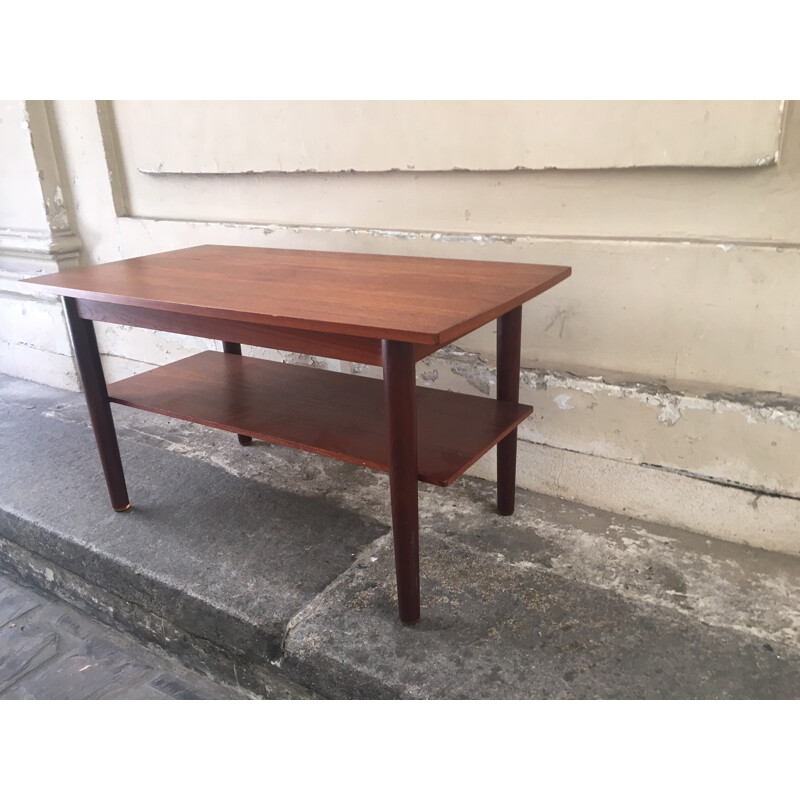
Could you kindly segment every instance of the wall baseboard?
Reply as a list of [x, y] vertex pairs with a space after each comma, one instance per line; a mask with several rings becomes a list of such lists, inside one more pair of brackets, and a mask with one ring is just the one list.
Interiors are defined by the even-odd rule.
[[[728, 486], [662, 469], [579, 453], [524, 441], [519, 442], [517, 484], [523, 488], [636, 518], [694, 531], [715, 538], [794, 555], [800, 555], [800, 500], [763, 494], [747, 489]], [[491, 451], [469, 470], [469, 474], [495, 480], [495, 458]]]

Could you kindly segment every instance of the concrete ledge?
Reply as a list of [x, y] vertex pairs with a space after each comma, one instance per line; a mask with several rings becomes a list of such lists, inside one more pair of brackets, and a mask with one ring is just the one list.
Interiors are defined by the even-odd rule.
[[[529, 490], [585, 504], [618, 514], [631, 514], [644, 521], [680, 527], [720, 539], [800, 556], [800, 500], [767, 494], [751, 489], [726, 485], [665, 469], [579, 453], [520, 440], [518, 456], [519, 485]], [[485, 458], [471, 468], [469, 474], [492, 480], [496, 479], [494, 459]]]
[[267, 697], [485, 697], [502, 698], [585, 697], [800, 697], [800, 560], [592, 509], [520, 490], [516, 516], [499, 519], [493, 509], [494, 485], [465, 477], [447, 490], [423, 487], [420, 495], [423, 607], [421, 624], [405, 629], [396, 619], [387, 476], [319, 457], [264, 444], [242, 449], [229, 434], [122, 408], [114, 409], [135, 513], [115, 514], [110, 510], [81, 395], [9, 379], [0, 382], [0, 564], [13, 573], [186, 658], [192, 664]]
[[155, 644], [161, 649], [177, 657], [187, 666], [225, 684], [251, 692], [254, 697], [272, 699], [312, 699], [314, 694], [286, 679], [267, 661], [250, 661], [232, 658], [230, 651], [198, 636], [194, 636], [175, 626], [172, 622], [83, 579], [60, 566], [16, 545], [0, 536], [0, 572], [11, 576], [15, 582], [45, 590], [87, 613], [110, 627], [132, 633], [148, 644]]

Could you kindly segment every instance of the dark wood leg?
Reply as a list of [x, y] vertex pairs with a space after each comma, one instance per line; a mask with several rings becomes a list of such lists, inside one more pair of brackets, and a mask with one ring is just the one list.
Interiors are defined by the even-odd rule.
[[107, 389], [92, 321], [79, 317], [74, 298], [64, 297], [63, 301], [79, 372], [84, 389], [86, 401], [112, 505], [115, 511], [126, 511], [130, 506]]
[[[497, 337], [497, 400], [519, 402], [520, 361], [522, 308], [519, 306], [498, 318]], [[517, 434], [516, 428], [497, 444], [497, 507], [499, 515], [510, 515], [514, 513], [516, 479]]]
[[[241, 356], [242, 354], [241, 345], [238, 343], [223, 341], [223, 352]], [[252, 443], [252, 437], [240, 434], [237, 435], [240, 445], [247, 446]]]
[[418, 488], [416, 394], [414, 346], [408, 343], [384, 340], [382, 344], [384, 377], [389, 443], [389, 468], [399, 615], [404, 624], [411, 625], [416, 623], [420, 616]]

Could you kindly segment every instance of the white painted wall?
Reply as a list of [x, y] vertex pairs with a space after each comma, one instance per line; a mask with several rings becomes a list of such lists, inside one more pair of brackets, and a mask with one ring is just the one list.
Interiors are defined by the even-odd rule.
[[[272, 172], [413, 171], [548, 169], [587, 169], [656, 166], [755, 166], [774, 162], [778, 148], [782, 108], [779, 101], [704, 102], [608, 101], [427, 101], [179, 102], [126, 101], [113, 104], [123, 154], [131, 167], [147, 174], [238, 174]], [[157, 129], [166, 135], [152, 136]]]
[[49, 231], [42, 194], [38, 182], [34, 177], [37, 170], [33, 154], [27, 109], [21, 101], [0, 101], [0, 231]]
[[47, 105], [40, 101], [0, 101], [0, 371], [57, 386], [75, 388], [77, 377], [60, 301], [51, 296], [35, 295], [20, 286], [19, 279], [77, 265], [80, 243], [72, 229], [68, 189], [63, 188], [52, 137]]
[[[70, 267], [78, 256], [53, 257], [54, 242], [79, 241], [85, 264], [208, 242], [569, 264], [574, 277], [525, 306], [522, 393], [538, 410], [521, 430], [520, 484], [641, 517], [692, 527], [716, 536], [800, 553], [800, 181], [800, 114], [797, 103], [511, 103], [489, 118], [485, 104], [172, 104], [60, 102], [29, 105], [33, 161], [4, 179], [44, 198], [64, 197], [64, 214], [45, 214], [48, 253], [19, 271], [22, 231], [36, 227], [0, 208], [0, 230], [10, 221], [17, 248], [0, 249], [7, 275]], [[60, 386], [76, 380], [58, 307], [9, 289], [10, 279], [0, 286], [0, 369]], [[109, 380], [212, 346], [190, 338], [100, 325], [98, 331]], [[493, 393], [493, 328], [488, 326], [420, 366], [420, 381], [444, 388]], [[0, 139], [0, 156], [26, 149], [16, 136]], [[484, 460], [475, 471], [491, 477], [491, 460]], [[8, 118], [21, 121], [24, 109], [11, 105]], [[360, 366], [331, 362], [330, 368], [360, 370]], [[471, 114], [482, 122], [463, 135]], [[394, 137], [389, 122], [404, 120]]]

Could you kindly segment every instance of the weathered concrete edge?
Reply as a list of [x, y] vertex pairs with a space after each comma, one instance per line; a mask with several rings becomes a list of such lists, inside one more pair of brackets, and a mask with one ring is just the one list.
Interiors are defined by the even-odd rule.
[[307, 624], [313, 629], [315, 618], [320, 615], [326, 605], [341, 600], [337, 596], [343, 584], [363, 567], [368, 565], [372, 556], [382, 552], [392, 558], [393, 548], [390, 533], [375, 540], [369, 548], [365, 549], [351, 566], [320, 591], [318, 595], [308, 602], [288, 621], [281, 649], [280, 667], [289, 678], [330, 699], [347, 700], [386, 700], [411, 699], [380, 677], [380, 673], [373, 675], [366, 670], [353, 669], [342, 663], [335, 653], [330, 653], [323, 649], [314, 650], [314, 658], [308, 658], [308, 649], [294, 646], [293, 633]]
[[254, 698], [275, 699], [316, 699], [318, 695], [287, 678], [267, 659], [241, 658], [215, 643], [177, 627], [171, 621], [117, 595], [38, 554], [0, 536], [0, 572], [23, 584], [57, 597], [112, 628], [130, 633], [147, 644], [177, 658], [186, 666], [226, 685], [248, 691]]
[[[235, 614], [223, 606], [216, 606], [205, 598], [192, 595], [134, 566], [109, 556], [23, 515], [0, 505], [0, 542], [7, 541], [66, 570], [91, 586], [114, 587], [113, 596], [160, 617], [171, 616], [187, 634], [221, 647], [242, 662], [271, 662], [280, 656], [279, 643], [283, 634], [283, 626], [273, 629], [265, 629], [254, 621]], [[216, 633], [223, 629], [227, 633], [223, 642]]]

